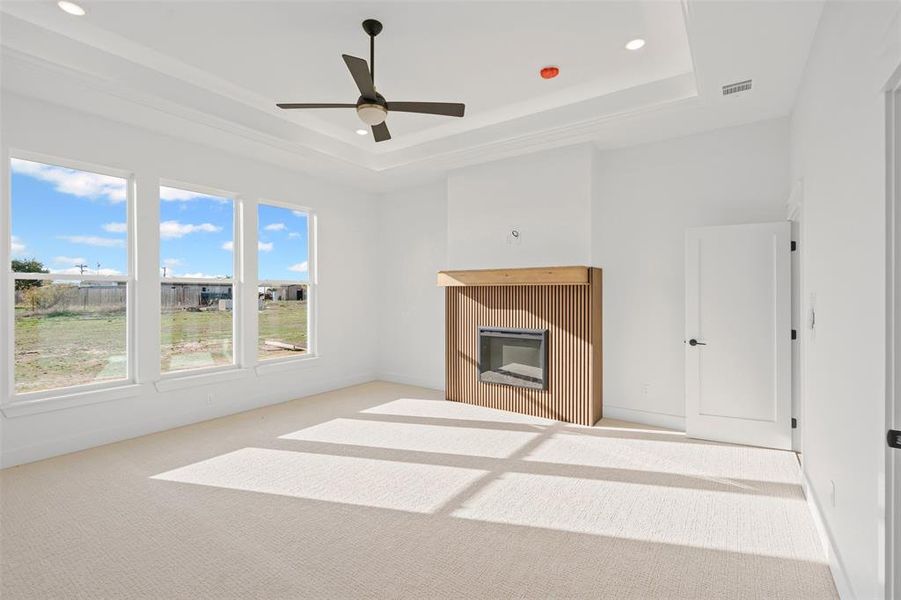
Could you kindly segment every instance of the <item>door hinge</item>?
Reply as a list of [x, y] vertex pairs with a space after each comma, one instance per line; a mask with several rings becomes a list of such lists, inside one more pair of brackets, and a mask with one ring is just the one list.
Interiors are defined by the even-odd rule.
[[796, 251], [797, 249], [797, 242], [793, 240], [790, 243], [790, 250], [792, 251]]
[[791, 338], [792, 340], [796, 340], [797, 338], [797, 330], [793, 329], [791, 331]]
[[887, 434], [887, 440], [888, 446], [893, 447], [891, 448], [901, 449], [901, 430], [890, 429]]
[[793, 429], [797, 429], [798, 425], [798, 423], [797, 418], [792, 418], [791, 421], [791, 428]]

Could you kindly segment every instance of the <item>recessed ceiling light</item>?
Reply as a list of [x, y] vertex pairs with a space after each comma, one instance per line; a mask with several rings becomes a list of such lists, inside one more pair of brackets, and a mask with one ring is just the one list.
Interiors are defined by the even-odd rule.
[[631, 50], [638, 50], [642, 48], [645, 44], [645, 40], [640, 38], [636, 38], [628, 42], [625, 46], [626, 49]]
[[72, 15], [79, 16], [83, 16], [87, 13], [81, 6], [73, 2], [66, 0], [60, 0], [58, 3], [59, 8], [65, 12]]
[[357, 135], [364, 136], [368, 134], [368, 130], [364, 129], [361, 128], [356, 130]]

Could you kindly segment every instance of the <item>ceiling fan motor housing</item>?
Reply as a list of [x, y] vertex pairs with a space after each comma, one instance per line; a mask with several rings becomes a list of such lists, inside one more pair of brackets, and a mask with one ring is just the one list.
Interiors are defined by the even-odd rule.
[[362, 122], [370, 126], [377, 125], [384, 122], [387, 116], [387, 110], [385, 106], [381, 104], [367, 103], [362, 103], [357, 105], [356, 109], [358, 117], [360, 118]]

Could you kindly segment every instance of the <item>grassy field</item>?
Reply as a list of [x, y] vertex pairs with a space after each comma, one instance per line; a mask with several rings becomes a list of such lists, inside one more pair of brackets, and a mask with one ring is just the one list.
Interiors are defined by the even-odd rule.
[[[15, 326], [16, 392], [21, 393], [126, 377], [126, 320], [124, 310], [62, 312], [46, 314], [31, 314], [22, 307], [16, 309]], [[200, 311], [178, 310], [163, 313], [161, 317], [161, 367], [164, 372], [232, 363], [232, 313], [228, 311]], [[304, 352], [280, 349], [265, 344], [266, 339], [307, 347], [307, 302], [267, 302], [259, 315], [259, 358], [263, 359], [282, 356], [299, 356]]]
[[126, 376], [126, 332], [124, 311], [62, 312], [38, 316], [30, 315], [17, 307], [15, 321], [15, 385], [18, 393], [82, 384], [110, 379], [118, 379]]

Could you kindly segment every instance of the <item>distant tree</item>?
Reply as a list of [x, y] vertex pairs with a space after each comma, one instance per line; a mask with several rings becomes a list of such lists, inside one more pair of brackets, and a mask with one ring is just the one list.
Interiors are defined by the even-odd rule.
[[[22, 273], [50, 273], [39, 260], [33, 259], [24, 260], [12, 259], [12, 271]], [[17, 280], [15, 282], [15, 290], [25, 290], [36, 287], [40, 287], [44, 282], [40, 280]]]

